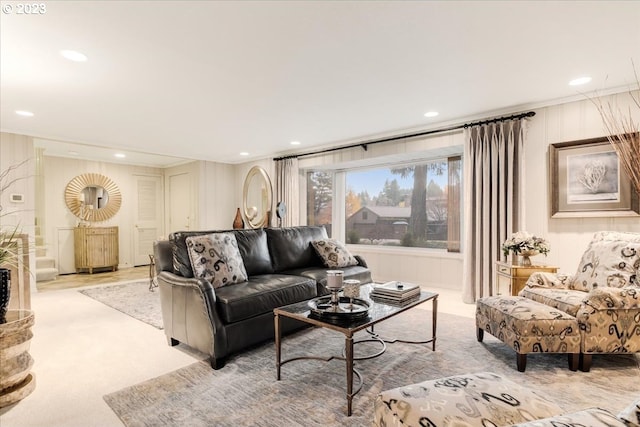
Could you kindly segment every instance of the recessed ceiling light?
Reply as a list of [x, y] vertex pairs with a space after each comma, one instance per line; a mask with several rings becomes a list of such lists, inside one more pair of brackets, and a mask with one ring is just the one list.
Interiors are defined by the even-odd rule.
[[21, 110], [17, 110], [14, 112], [18, 115], [25, 117], [33, 117], [34, 115], [34, 113], [29, 111]]
[[584, 76], [584, 77], [577, 78], [570, 81], [569, 84], [569, 85], [573, 86], [582, 85], [588, 83], [592, 80], [592, 78], [588, 76]]
[[436, 111], [431, 111], [424, 114], [425, 117], [430, 118], [438, 116], [440, 114]]
[[118, 158], [125, 158], [126, 156], [125, 154], [121, 153], [115, 153], [114, 156]]
[[247, 152], [240, 152], [239, 155], [242, 156], [247, 156], [250, 154]]
[[290, 144], [293, 145], [299, 145], [302, 144], [298, 141], [291, 141]]
[[88, 60], [87, 56], [79, 52], [71, 50], [61, 50], [60, 53], [63, 57], [69, 60], [76, 62], [84, 62]]

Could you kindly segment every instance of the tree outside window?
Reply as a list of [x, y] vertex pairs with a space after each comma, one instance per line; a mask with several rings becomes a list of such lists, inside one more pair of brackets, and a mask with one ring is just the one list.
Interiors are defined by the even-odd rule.
[[331, 228], [333, 200], [333, 173], [328, 171], [312, 171], [307, 173], [307, 225], [322, 225], [326, 228], [328, 235], [331, 235]]

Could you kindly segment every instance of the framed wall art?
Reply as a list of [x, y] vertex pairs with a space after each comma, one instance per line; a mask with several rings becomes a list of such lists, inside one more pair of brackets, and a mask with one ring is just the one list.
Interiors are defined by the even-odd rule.
[[640, 211], [638, 194], [633, 190], [627, 175], [621, 166], [618, 155], [605, 137], [591, 139], [549, 144], [549, 159], [551, 206], [551, 218], [560, 218], [627, 216], [640, 216]]

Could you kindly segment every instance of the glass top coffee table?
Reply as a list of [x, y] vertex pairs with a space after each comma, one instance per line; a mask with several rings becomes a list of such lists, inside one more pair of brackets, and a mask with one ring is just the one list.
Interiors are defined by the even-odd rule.
[[[359, 317], [353, 320], [338, 321], [334, 319], [318, 317], [312, 311], [308, 301], [292, 304], [274, 309], [277, 380], [281, 379], [281, 365], [297, 360], [306, 359], [315, 359], [325, 361], [329, 361], [334, 359], [345, 360], [346, 364], [347, 400], [347, 417], [352, 415], [352, 399], [361, 389], [363, 382], [362, 376], [354, 367], [354, 360], [367, 359], [378, 356], [386, 350], [386, 343], [400, 342], [416, 344], [432, 344], [432, 350], [435, 351], [436, 342], [437, 304], [438, 293], [423, 291], [413, 300], [401, 306], [374, 301], [368, 296], [373, 288], [371, 284], [361, 286], [360, 293], [360, 299], [369, 303], [369, 309], [366, 317]], [[343, 356], [330, 356], [326, 357], [314, 356], [303, 356], [282, 360], [281, 347], [282, 341], [280, 321], [283, 316], [316, 326], [340, 332], [345, 336], [345, 348]], [[377, 335], [374, 330], [374, 325], [419, 305], [427, 301], [432, 301], [432, 331], [431, 338], [421, 341], [391, 340], [384, 340]], [[354, 343], [375, 340], [382, 343], [382, 350], [374, 355], [354, 359]], [[354, 333], [365, 329], [373, 338], [354, 342]], [[353, 379], [355, 373], [359, 380], [357, 390], [353, 390]]]

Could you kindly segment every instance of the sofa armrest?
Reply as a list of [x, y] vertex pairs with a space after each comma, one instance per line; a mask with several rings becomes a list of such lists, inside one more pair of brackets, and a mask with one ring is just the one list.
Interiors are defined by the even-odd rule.
[[573, 280], [573, 276], [564, 274], [544, 272], [536, 272], [531, 274], [526, 283], [525, 287], [538, 287], [545, 288], [566, 289], [570, 289], [570, 285]]
[[186, 278], [167, 271], [162, 271], [157, 275], [165, 333], [168, 337], [184, 343], [210, 355], [214, 359], [223, 359], [227, 354], [227, 347], [226, 330], [219, 314], [216, 309], [216, 295], [215, 290], [209, 282], [203, 279], [195, 278]]
[[594, 310], [632, 309], [640, 309], [640, 287], [632, 286], [620, 288], [610, 287], [598, 287], [590, 291], [585, 298], [583, 303]]
[[582, 335], [581, 352], [586, 354], [593, 353], [635, 353], [640, 352], [640, 336], [639, 332], [640, 306], [640, 287], [617, 288], [607, 287], [598, 287], [588, 293], [580, 307], [576, 315]]
[[171, 287], [181, 288], [186, 293], [197, 296], [197, 300], [201, 300], [204, 305], [204, 310], [210, 317], [215, 318], [219, 317], [215, 314], [216, 293], [211, 283], [204, 279], [194, 278], [186, 278], [171, 272], [164, 271], [157, 274], [157, 279], [160, 291], [162, 304], [172, 304], [172, 300], [174, 296], [173, 292], [169, 293], [167, 290]]
[[363, 267], [368, 268], [368, 266], [366, 262], [362, 256], [358, 255], [353, 255], [356, 260], [358, 261], [358, 265], [362, 266]]
[[190, 287], [197, 289], [204, 294], [210, 293], [212, 298], [212, 302], [216, 302], [215, 290], [209, 282], [203, 279], [193, 278], [187, 278], [168, 271], [162, 271], [158, 273], [157, 278], [160, 281], [164, 281], [167, 285]]

